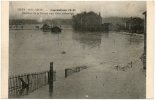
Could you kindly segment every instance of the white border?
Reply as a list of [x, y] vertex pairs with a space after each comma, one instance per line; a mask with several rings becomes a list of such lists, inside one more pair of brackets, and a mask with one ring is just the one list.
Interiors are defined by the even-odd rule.
[[[8, 23], [9, 15], [9, 2], [7, 1], [2, 0], [2, 10], [1, 8], [2, 17], [1, 28], [2, 26], [1, 43], [1, 58], [2, 62], [1, 63], [2, 67], [1, 72], [1, 92], [2, 98], [8, 98], [8, 67], [9, 61], [8, 56], [9, 44], [8, 46], [9, 41], [8, 36], [9, 38], [9, 31], [8, 27], [9, 27]], [[147, 2], [147, 35], [147, 68], [146, 91], [146, 98], [148, 99], [152, 99], [154, 98], [153, 91], [153, 68], [154, 70], [153, 65], [153, 46], [154, 34], [153, 36], [154, 28], [154, 2], [150, 0], [148, 1]], [[95, 1], [93, 0], [75, 0], [78, 1]], [[129, 0], [132, 1], [146, 1], [144, 0]], [[63, 1], [61, 0], [49, 0], [52, 1]], [[12, 1], [22, 1], [20, 0], [9, 0]], [[33, 1], [31, 0], [21, 0], [24, 1]], [[42, 0], [32, 0], [35, 1], [44, 1]], [[130, 1], [128, 0], [119, 0], [122, 1]], [[72, 0], [64, 0], [67, 1], [74, 1]], [[97, 0], [100, 1], [107, 1], [105, 0]], [[118, 1], [116, 0], [108, 0], [111, 1]], [[43, 0], [46, 1], [50, 1], [48, 0]]]

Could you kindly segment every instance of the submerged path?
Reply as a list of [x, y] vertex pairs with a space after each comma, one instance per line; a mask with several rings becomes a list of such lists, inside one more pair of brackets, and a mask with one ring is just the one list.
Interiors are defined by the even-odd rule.
[[108, 98], [113, 99], [113, 98], [117, 99], [121, 99], [129, 98], [127, 99], [134, 98], [145, 98], [146, 84], [146, 79], [145, 72], [142, 68], [142, 64], [139, 60], [139, 62], [133, 63], [133, 67], [127, 69], [123, 71], [121, 70], [117, 70], [112, 66], [109, 64], [105, 65], [104, 63], [104, 66], [101, 64], [96, 67], [91, 67], [87, 69], [77, 73], [73, 74], [70, 76], [66, 78], [60, 79], [61, 80], [57, 79], [54, 83], [54, 86], [53, 93], [49, 93], [48, 86], [43, 87], [26, 96], [20, 98], [31, 98], [48, 99], [52, 98], [57, 99], [93, 99], [104, 99]]

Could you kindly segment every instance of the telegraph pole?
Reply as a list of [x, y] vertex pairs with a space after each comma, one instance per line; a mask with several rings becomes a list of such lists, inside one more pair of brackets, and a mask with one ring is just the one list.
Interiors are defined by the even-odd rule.
[[146, 69], [146, 46], [147, 48], [146, 43], [147, 36], [146, 33], [147, 31], [146, 30], [147, 16], [146, 10], [145, 12], [143, 12], [144, 17], [145, 15], [144, 22], [144, 49], [143, 62], [143, 69]]

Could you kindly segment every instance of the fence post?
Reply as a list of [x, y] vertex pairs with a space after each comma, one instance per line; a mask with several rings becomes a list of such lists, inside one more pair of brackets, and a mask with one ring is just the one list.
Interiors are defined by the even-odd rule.
[[53, 62], [50, 62], [50, 66], [49, 77], [49, 91], [52, 92], [53, 90]]
[[29, 80], [30, 82], [30, 76], [31, 75], [27, 74], [27, 85], [28, 85], [26, 89], [27, 95], [29, 92], [29, 88], [30, 84]]
[[67, 69], [65, 69], [65, 78], [67, 78]]

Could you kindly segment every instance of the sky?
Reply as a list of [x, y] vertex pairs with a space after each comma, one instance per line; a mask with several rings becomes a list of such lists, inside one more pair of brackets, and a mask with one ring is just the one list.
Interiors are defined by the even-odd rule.
[[[57, 18], [68, 19], [72, 17], [72, 16], [67, 10], [66, 12], [70, 14], [54, 14], [57, 13], [64, 13], [64, 11], [51, 11], [52, 8], [52, 10], [59, 9], [73, 9], [76, 11], [71, 11], [74, 15], [81, 12], [86, 11], [86, 12], [93, 11], [97, 13], [99, 13], [100, 12], [102, 17], [139, 17], [144, 18], [144, 15], [141, 14], [145, 11], [146, 11], [146, 2], [144, 1], [36, 1], [10, 1], [9, 11], [9, 15], [10, 19], [35, 19], [39, 20], [48, 19], [53, 19]], [[44, 14], [46, 12], [51, 13], [55, 13], [53, 14]], [[36, 11], [36, 9], [42, 9], [42, 11]], [[37, 15], [33, 13], [36, 12], [41, 13]], [[26, 9], [24, 10], [26, 11], [21, 11], [22, 8]], [[31, 9], [31, 11], [28, 11], [28, 9]], [[21, 13], [24, 12], [26, 13]], [[27, 13], [29, 12], [30, 14]]]

